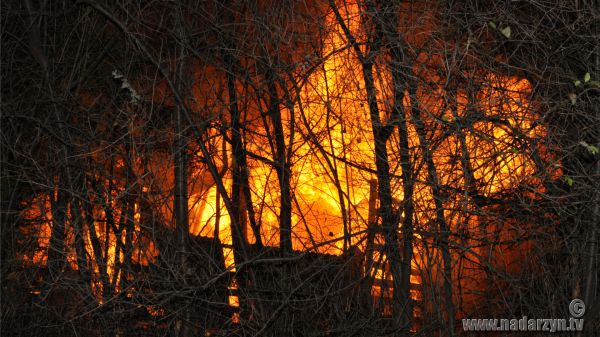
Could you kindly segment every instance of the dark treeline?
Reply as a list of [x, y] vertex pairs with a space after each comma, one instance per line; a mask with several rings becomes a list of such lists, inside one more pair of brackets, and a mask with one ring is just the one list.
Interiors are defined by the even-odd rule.
[[199, 336], [464, 336], [462, 318], [569, 318], [569, 301], [579, 298], [586, 304], [584, 337], [600, 330], [600, 178], [600, 2], [593, 0], [476, 1], [294, 0], [119, 1], [115, 2], [26, 0], [1, 2], [1, 195], [1, 334], [8, 336]]

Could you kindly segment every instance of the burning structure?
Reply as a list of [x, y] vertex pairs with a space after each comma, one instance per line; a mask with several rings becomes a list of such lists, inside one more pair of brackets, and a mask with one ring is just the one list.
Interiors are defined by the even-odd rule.
[[[487, 19], [488, 8], [475, 2], [299, 1], [231, 1], [178, 3], [126, 3], [110, 8], [92, 1], [22, 4], [21, 15], [7, 21], [12, 28], [26, 26], [31, 77], [19, 82], [18, 73], [8, 71], [6, 78], [28, 87], [39, 77], [38, 96], [29, 101], [12, 86], [5, 90], [19, 98], [6, 130], [17, 142], [3, 157], [3, 177], [9, 181], [3, 223], [12, 224], [7, 235], [3, 229], [3, 273], [3, 329], [15, 335], [90, 333], [101, 335], [336, 335], [456, 335], [459, 318], [532, 311], [520, 298], [526, 288], [552, 289], [559, 281], [546, 276], [561, 270], [551, 262], [568, 255], [587, 271], [564, 288], [554, 304], [569, 296], [592, 298], [597, 295], [597, 231], [588, 232], [590, 240], [567, 241], [564, 229], [576, 166], [563, 147], [571, 138], [557, 136], [557, 118], [549, 112], [553, 101], [542, 76], [515, 63], [527, 60], [511, 42], [533, 33], [503, 17]], [[594, 134], [582, 132], [581, 150], [587, 162], [598, 162]], [[585, 91], [567, 95], [571, 107], [598, 98]], [[564, 254], [573, 242], [583, 242], [584, 255]], [[575, 86], [597, 90], [589, 72]], [[66, 13], [76, 13], [80, 20], [72, 22]], [[534, 14], [525, 5], [517, 12]]]

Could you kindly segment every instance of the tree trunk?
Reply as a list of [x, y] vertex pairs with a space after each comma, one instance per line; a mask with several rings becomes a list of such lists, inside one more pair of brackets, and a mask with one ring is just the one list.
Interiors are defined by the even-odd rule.
[[454, 336], [454, 325], [455, 313], [452, 295], [452, 260], [449, 248], [449, 239], [450, 229], [445, 217], [442, 194], [440, 188], [439, 179], [437, 171], [430, 148], [430, 145], [426, 135], [425, 125], [421, 116], [421, 111], [418, 103], [417, 90], [417, 84], [412, 80], [409, 85], [409, 92], [410, 96], [412, 117], [418, 137], [422, 153], [426, 166], [435, 206], [436, 220], [438, 224], [440, 233], [439, 242], [441, 249], [443, 264], [443, 272], [444, 280], [443, 284], [445, 305], [447, 317], [447, 329], [451, 336]]
[[50, 241], [48, 251], [48, 259], [47, 264], [51, 277], [54, 278], [58, 277], [66, 261], [66, 255], [64, 243], [66, 226], [66, 214], [68, 202], [68, 194], [63, 185], [64, 178], [59, 178], [56, 183], [56, 193], [53, 193], [51, 197], [52, 217], [52, 224]]
[[273, 69], [268, 69], [266, 76], [267, 77], [269, 97], [269, 106], [268, 113], [271, 118], [273, 124], [275, 145], [275, 161], [277, 164], [276, 170], [278, 178], [280, 191], [281, 195], [280, 200], [280, 213], [279, 217], [280, 227], [280, 247], [283, 254], [292, 252], [292, 234], [291, 225], [292, 205], [291, 186], [290, 188], [291, 171], [287, 159], [285, 139], [281, 112], [279, 95], [277, 91], [275, 75]]
[[406, 81], [406, 76], [402, 71], [406, 62], [403, 48], [405, 44], [397, 32], [397, 11], [384, 7], [383, 12], [384, 21], [389, 25], [384, 29], [390, 48], [390, 69], [392, 77], [392, 87], [394, 96], [391, 119], [398, 124], [398, 130], [400, 154], [400, 164], [402, 171], [403, 201], [403, 219], [402, 223], [403, 245], [403, 258], [400, 284], [399, 292], [399, 300], [404, 300], [404, 311], [403, 322], [406, 327], [412, 326], [413, 316], [413, 308], [410, 296], [410, 278], [412, 270], [413, 240], [413, 220], [414, 206], [413, 199], [414, 183], [413, 164], [410, 156], [408, 126], [408, 118], [404, 105], [404, 101]]
[[[181, 282], [183, 287], [187, 286], [190, 275], [190, 270], [188, 253], [189, 231], [188, 188], [188, 142], [187, 137], [188, 121], [184, 104], [190, 90], [190, 75], [189, 58], [187, 54], [188, 38], [182, 5], [178, 4], [174, 9], [174, 17], [176, 33], [181, 42], [181, 46], [178, 55], [178, 61], [175, 73], [177, 77], [174, 82], [177, 91], [185, 100], [176, 105], [175, 112], [175, 138], [173, 148], [174, 172], [174, 212], [177, 236], [176, 262], [179, 266], [179, 275], [183, 276], [183, 280], [175, 280]], [[179, 337], [191, 336], [192, 332], [190, 327], [191, 303], [185, 298], [182, 303], [183, 307], [182, 315], [177, 322]]]

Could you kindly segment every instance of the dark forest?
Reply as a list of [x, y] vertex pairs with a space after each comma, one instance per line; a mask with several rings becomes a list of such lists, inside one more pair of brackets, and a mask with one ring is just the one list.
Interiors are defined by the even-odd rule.
[[181, 0], [175, 1], [11, 0], [1, 1], [0, 170], [1, 336], [86, 336], [90, 337], [181, 336], [512, 336], [549, 334], [541, 325], [492, 332], [468, 331], [469, 319], [564, 319], [554, 336], [595, 336], [600, 327], [600, 2], [596, 0], [280, 0]]

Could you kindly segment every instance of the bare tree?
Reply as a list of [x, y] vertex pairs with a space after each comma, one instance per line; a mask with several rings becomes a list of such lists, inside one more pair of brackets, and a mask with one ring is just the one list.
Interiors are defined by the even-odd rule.
[[466, 335], [461, 318], [569, 317], [568, 301], [579, 297], [586, 303], [585, 328], [580, 335], [593, 335], [600, 321], [598, 303], [599, 133], [600, 49], [598, 1], [538, 1], [486, 2], [477, 1], [287, 0], [277, 2], [248, 0], [157, 2], [33, 1], [1, 3], [1, 223], [2, 333], [15, 336], [54, 335], [135, 336], [139, 335], [348, 336]]

